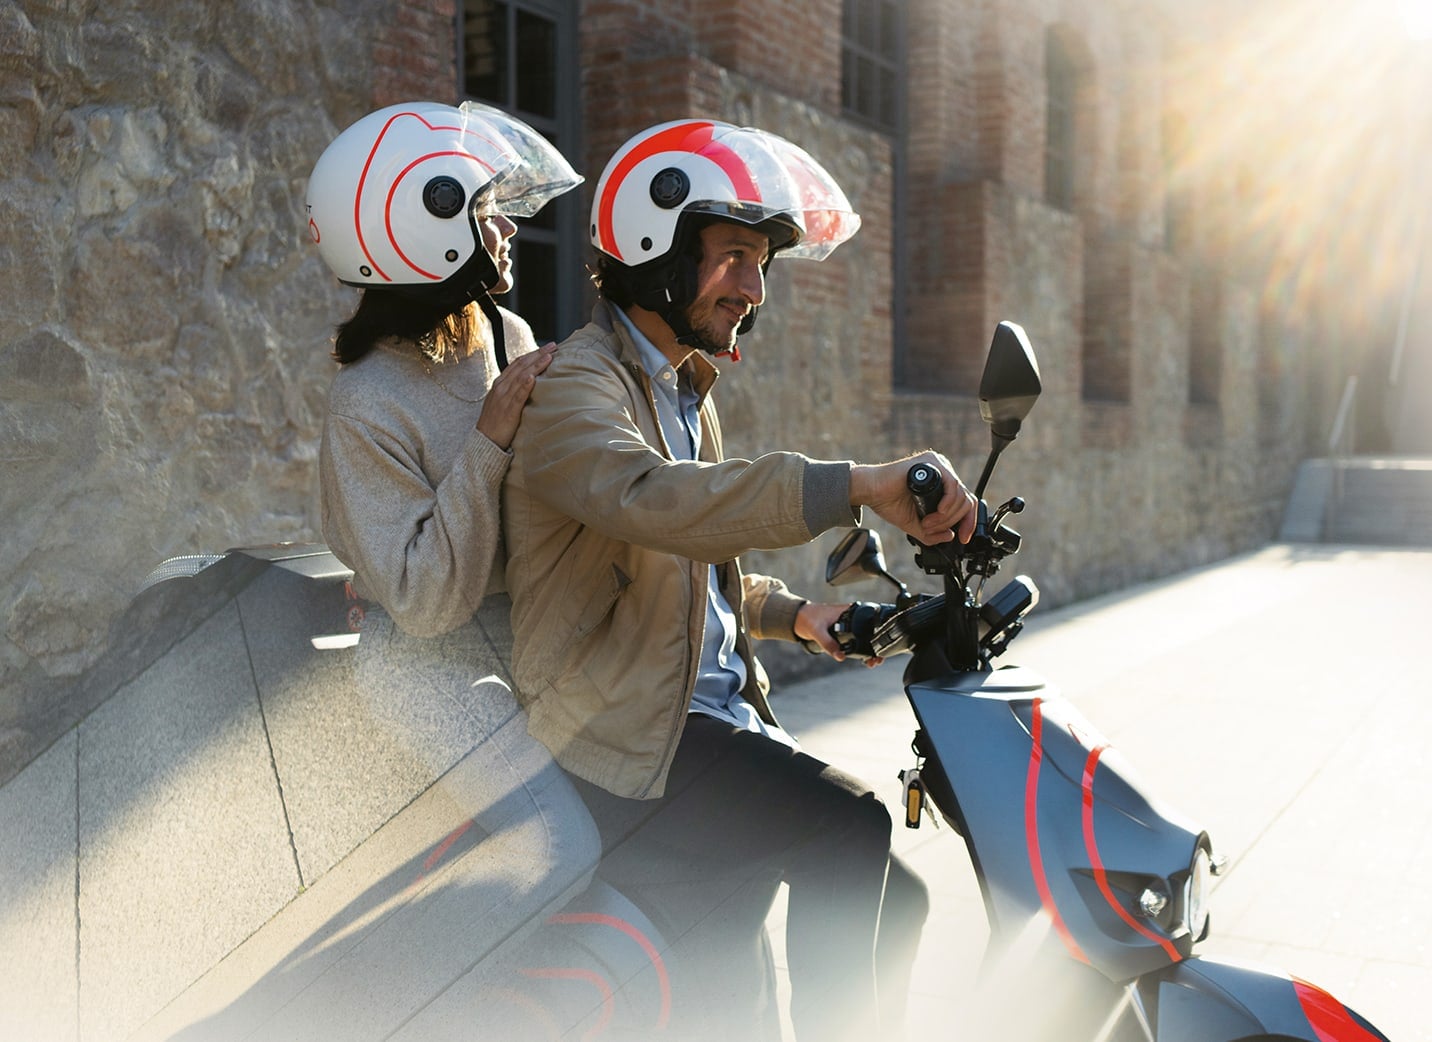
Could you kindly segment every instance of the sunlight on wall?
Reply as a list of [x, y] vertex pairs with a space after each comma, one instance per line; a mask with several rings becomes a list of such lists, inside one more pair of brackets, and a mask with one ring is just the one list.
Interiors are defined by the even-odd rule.
[[1414, 40], [1424, 40], [1432, 38], [1432, 3], [1427, 0], [1398, 0], [1398, 9], [1407, 35]]

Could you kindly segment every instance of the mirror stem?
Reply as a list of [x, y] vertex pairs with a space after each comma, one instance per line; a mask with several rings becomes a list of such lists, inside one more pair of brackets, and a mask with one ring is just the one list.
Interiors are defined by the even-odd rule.
[[1005, 439], [995, 436], [992, 439], [992, 447], [986, 461], [974, 494], [977, 499], [983, 498], [985, 488], [994, 468], [997, 459], [1005, 447], [1012, 442], [1013, 438]]

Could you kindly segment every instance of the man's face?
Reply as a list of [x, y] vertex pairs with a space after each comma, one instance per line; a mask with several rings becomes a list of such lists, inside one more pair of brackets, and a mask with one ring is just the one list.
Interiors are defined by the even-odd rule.
[[718, 221], [700, 229], [701, 259], [698, 266], [696, 297], [687, 309], [688, 321], [698, 340], [698, 346], [714, 354], [728, 350], [735, 345], [737, 328], [748, 313], [763, 302], [765, 290], [763, 265], [768, 255], [769, 241], [765, 235], [747, 226]]

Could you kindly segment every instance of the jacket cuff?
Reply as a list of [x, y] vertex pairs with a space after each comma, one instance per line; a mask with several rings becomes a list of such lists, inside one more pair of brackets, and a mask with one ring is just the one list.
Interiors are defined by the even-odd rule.
[[770, 590], [763, 603], [761, 610], [761, 624], [764, 636], [780, 635], [793, 642], [799, 641], [794, 632], [794, 624], [800, 608], [807, 603], [807, 599], [793, 594], [784, 587]]
[[807, 461], [803, 483], [803, 518], [813, 537], [833, 528], [857, 527], [861, 521], [861, 511], [849, 505], [852, 464], [848, 462]]

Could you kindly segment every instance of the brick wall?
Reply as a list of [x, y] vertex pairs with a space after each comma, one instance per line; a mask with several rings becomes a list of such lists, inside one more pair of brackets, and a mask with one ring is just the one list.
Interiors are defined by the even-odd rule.
[[459, 97], [457, 78], [456, 4], [462, 0], [390, 0], [391, 16], [381, 20], [372, 49], [372, 105], [374, 109], [408, 101], [423, 100], [454, 103]]

